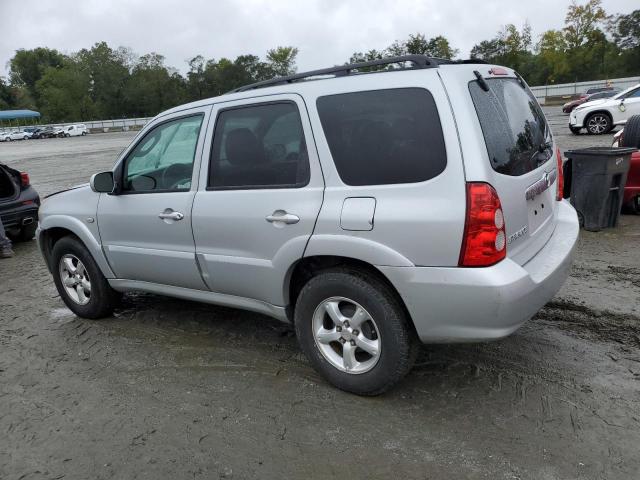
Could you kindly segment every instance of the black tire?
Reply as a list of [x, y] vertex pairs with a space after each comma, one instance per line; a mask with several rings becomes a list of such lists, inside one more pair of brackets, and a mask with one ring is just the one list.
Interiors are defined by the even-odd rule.
[[579, 135], [581, 130], [581, 128], [579, 127], [569, 126], [570, 131], [575, 135]]
[[83, 136], [84, 136], [88, 133], [85, 131], [84, 131], [80, 134]]
[[[56, 242], [53, 248], [51, 257], [52, 265], [51, 264], [55, 284], [62, 299], [69, 309], [79, 317], [91, 319], [100, 319], [111, 315], [119, 299], [119, 294], [111, 288], [91, 255], [84, 245], [76, 237], [67, 236]], [[91, 284], [91, 290], [88, 304], [83, 305], [75, 302], [68, 294], [62, 282], [59, 265], [65, 254], [70, 254], [76, 257], [83, 263]]]
[[[383, 393], [403, 378], [411, 370], [419, 348], [419, 342], [402, 305], [392, 290], [375, 276], [351, 269], [334, 269], [323, 271], [316, 275], [304, 286], [297, 299], [294, 316], [295, 327], [299, 344], [316, 371], [337, 388], [356, 394], [371, 396]], [[314, 313], [322, 302], [333, 297], [344, 297], [356, 302], [366, 310], [374, 321], [379, 332], [380, 352], [377, 362], [370, 370], [357, 374], [339, 370], [327, 360], [316, 344], [312, 324]]]
[[613, 124], [611, 118], [608, 114], [600, 112], [596, 112], [589, 115], [585, 120], [584, 124], [586, 129], [589, 134], [594, 135], [599, 135], [609, 133], [613, 128]]
[[640, 148], [640, 115], [634, 115], [628, 119], [624, 126], [624, 131], [622, 136], [621, 147], [627, 147]]

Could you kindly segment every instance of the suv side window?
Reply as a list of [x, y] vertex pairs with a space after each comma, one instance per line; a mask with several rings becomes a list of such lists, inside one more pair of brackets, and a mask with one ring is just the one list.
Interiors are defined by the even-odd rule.
[[303, 130], [297, 106], [292, 102], [278, 102], [239, 107], [221, 111], [216, 123], [212, 148], [207, 189], [295, 188], [305, 186], [309, 180], [309, 163]]
[[345, 184], [354, 186], [411, 183], [425, 181], [435, 177], [444, 171], [447, 162], [445, 144], [439, 116], [434, 98], [428, 90], [421, 88], [401, 88], [394, 89], [349, 93], [318, 97], [317, 108], [325, 135], [338, 173]]
[[128, 156], [124, 162], [123, 183], [123, 192], [186, 191], [190, 189], [195, 152], [203, 116], [199, 114], [193, 116], [185, 117], [163, 123], [150, 130]]

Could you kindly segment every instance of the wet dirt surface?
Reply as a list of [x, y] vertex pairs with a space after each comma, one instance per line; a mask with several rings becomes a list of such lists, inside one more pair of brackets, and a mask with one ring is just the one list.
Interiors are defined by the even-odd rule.
[[[33, 242], [17, 245], [15, 258], [0, 261], [0, 479], [321, 478], [640, 479], [640, 253], [640, 217], [624, 216], [619, 229], [597, 233], [582, 232], [572, 276], [556, 297], [532, 320], [510, 337], [494, 343], [424, 347], [415, 368], [396, 389], [378, 398], [360, 398], [334, 389], [315, 374], [299, 350], [290, 327], [257, 314], [149, 295], [128, 295], [115, 317], [97, 322], [77, 318], [65, 308]], [[106, 134], [93, 136], [0, 144], [0, 162], [29, 171], [34, 185], [44, 194], [87, 180], [91, 173], [108, 168], [119, 151], [131, 140], [132, 134]], [[571, 136], [562, 117], [549, 111], [554, 131], [563, 151], [578, 146], [610, 144], [611, 137]]]

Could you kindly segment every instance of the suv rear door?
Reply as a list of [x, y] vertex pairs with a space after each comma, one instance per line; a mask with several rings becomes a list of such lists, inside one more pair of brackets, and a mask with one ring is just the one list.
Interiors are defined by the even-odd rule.
[[[540, 250], [553, 233], [556, 222], [557, 157], [550, 130], [543, 113], [534, 96], [526, 85], [512, 70], [488, 65], [470, 65], [466, 66], [449, 66], [442, 68], [441, 75], [451, 98], [459, 128], [464, 157], [466, 181], [488, 182], [495, 188], [500, 198], [505, 218], [508, 257], [520, 264], [524, 264]], [[475, 75], [474, 70], [478, 72], [484, 80], [487, 90]]]
[[192, 213], [192, 219], [197, 259], [205, 280], [212, 291], [263, 301], [273, 305], [284, 306], [283, 282], [292, 264], [302, 257], [322, 203], [324, 183], [304, 102], [299, 95], [282, 94], [215, 104], [212, 113], [217, 119], [210, 124], [207, 134], [199, 185]]

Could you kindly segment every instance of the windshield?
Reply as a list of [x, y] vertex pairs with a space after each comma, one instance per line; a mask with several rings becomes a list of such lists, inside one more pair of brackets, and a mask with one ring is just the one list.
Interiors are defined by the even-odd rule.
[[470, 82], [469, 88], [482, 130], [491, 164], [494, 170], [505, 175], [519, 176], [534, 170], [548, 161], [552, 154], [552, 140], [544, 114], [530, 90], [522, 86], [516, 78], [492, 78], [485, 80], [490, 90], [485, 92], [477, 81]]

